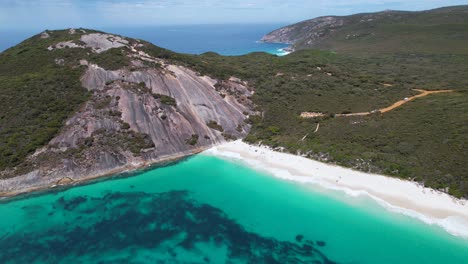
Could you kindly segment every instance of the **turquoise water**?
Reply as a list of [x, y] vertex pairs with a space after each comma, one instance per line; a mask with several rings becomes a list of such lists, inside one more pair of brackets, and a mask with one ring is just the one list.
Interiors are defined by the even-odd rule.
[[409, 217], [388, 212], [369, 199], [348, 197], [338, 192], [332, 192], [315, 187], [282, 180], [260, 173], [237, 163], [209, 156], [198, 155], [170, 166], [158, 168], [128, 177], [120, 177], [59, 191], [45, 193], [4, 202], [0, 206], [0, 263], [237, 263], [465, 263], [468, 258], [468, 241], [450, 235], [438, 227], [430, 226]]

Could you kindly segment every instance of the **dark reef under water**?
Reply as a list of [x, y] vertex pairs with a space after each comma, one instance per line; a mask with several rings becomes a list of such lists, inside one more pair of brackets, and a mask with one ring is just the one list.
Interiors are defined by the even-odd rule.
[[238, 163], [205, 155], [197, 155], [168, 166], [162, 166], [130, 174], [116, 175], [70, 188], [61, 188], [24, 195], [0, 201], [0, 264], [87, 263], [256, 263], [360, 263], [364, 264], [425, 263], [436, 263], [465, 264], [468, 257], [467, 240], [452, 236], [437, 226], [431, 226], [409, 217], [387, 211], [372, 200], [362, 197], [352, 197], [313, 186], [275, 178]]
[[[113, 263], [218, 263], [212, 256], [222, 254], [226, 263], [334, 263], [319, 249], [327, 244], [323, 241], [312, 241], [300, 234], [290, 241], [282, 241], [269, 237], [265, 237], [248, 230], [228, 217], [223, 211], [210, 205], [198, 202], [190, 196], [189, 191], [172, 191], [160, 193], [130, 192], [111, 192], [99, 198], [84, 195], [67, 198], [58, 194], [51, 207], [33, 206], [26, 206], [22, 208], [29, 216], [40, 221], [46, 221], [43, 226], [38, 222], [38, 230], [22, 230], [4, 234], [0, 239], [0, 263], [62, 263], [66, 261], [72, 261], [76, 263], [102, 263], [111, 261]], [[47, 223], [47, 219], [52, 217], [58, 212], [62, 212], [65, 220], [55, 224]], [[190, 262], [185, 258], [190, 253]]]

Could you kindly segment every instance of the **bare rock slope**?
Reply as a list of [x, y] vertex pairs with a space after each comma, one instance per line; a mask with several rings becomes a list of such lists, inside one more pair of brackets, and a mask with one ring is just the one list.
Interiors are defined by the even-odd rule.
[[[61, 131], [50, 143], [29, 156], [27, 161], [31, 169], [25, 174], [0, 181], [0, 193], [7, 194], [46, 187], [65, 182], [69, 183], [99, 176], [137, 168], [156, 162], [192, 154], [224, 141], [243, 137], [249, 132], [249, 127], [244, 121], [252, 112], [252, 103], [249, 99], [253, 92], [246, 83], [234, 78], [222, 81], [203, 76], [183, 66], [170, 64], [161, 59], [152, 57], [140, 49], [144, 44], [118, 36], [100, 33], [83, 34], [79, 41], [65, 41], [49, 47], [49, 51], [65, 48], [87, 49], [93, 53], [101, 53], [111, 49], [120, 48], [125, 52], [130, 64], [117, 70], [107, 70], [84, 59], [80, 61], [81, 67], [87, 67], [81, 79], [82, 85], [92, 93], [90, 100], [85, 103], [80, 110], [71, 117]], [[75, 34], [74, 30], [68, 34]]]
[[274, 31], [264, 36], [261, 40], [262, 42], [279, 43], [294, 44], [303, 40], [307, 39], [308, 44], [313, 44], [313, 42], [318, 40], [322, 38], [331, 31], [344, 25], [344, 18], [340, 17], [328, 16], [326, 17], [321, 17], [309, 20], [293, 25], [281, 28]]

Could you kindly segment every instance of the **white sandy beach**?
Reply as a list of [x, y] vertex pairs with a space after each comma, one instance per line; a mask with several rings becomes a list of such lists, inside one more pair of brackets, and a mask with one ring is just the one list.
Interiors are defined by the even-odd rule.
[[276, 55], [281, 56], [285, 56], [291, 54], [292, 52], [285, 49], [286, 48], [280, 48], [282, 49], [278, 49], [278, 53], [276, 53]]
[[457, 199], [446, 194], [432, 189], [422, 187], [416, 183], [380, 175], [366, 173], [316, 161], [295, 155], [277, 152], [265, 147], [251, 146], [239, 140], [219, 145], [202, 153], [239, 161], [255, 169], [260, 170], [279, 178], [304, 183], [317, 184], [325, 188], [343, 191], [352, 196], [367, 195], [389, 210], [415, 217], [429, 224], [439, 225], [451, 234], [468, 238], [468, 201]]

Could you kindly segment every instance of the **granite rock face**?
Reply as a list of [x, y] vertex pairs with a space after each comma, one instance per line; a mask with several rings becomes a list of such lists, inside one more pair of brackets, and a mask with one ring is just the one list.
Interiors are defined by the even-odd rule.
[[324, 37], [332, 31], [344, 25], [345, 19], [342, 17], [328, 16], [326, 17], [320, 17], [289, 26], [284, 27], [276, 30], [264, 36], [261, 41], [265, 42], [274, 43], [278, 43], [295, 44], [301, 41], [306, 40], [310, 46], [313, 42], [318, 40]]
[[[80, 180], [137, 168], [167, 159], [178, 158], [201, 151], [211, 146], [225, 141], [243, 137], [249, 132], [249, 126], [243, 121], [252, 113], [253, 105], [249, 98], [253, 93], [246, 83], [236, 78], [225, 80], [216, 80], [179, 65], [172, 65], [161, 59], [152, 57], [138, 49], [142, 44], [131, 43], [122, 37], [98, 33], [81, 36], [81, 44], [63, 42], [48, 48], [90, 48], [95, 53], [104, 52], [109, 49], [124, 47], [131, 59], [131, 65], [118, 70], [110, 71], [84, 60], [80, 60], [80, 65], [87, 68], [81, 79], [82, 85], [92, 93], [90, 100], [73, 116], [69, 118], [59, 134], [46, 146], [38, 150], [27, 159], [31, 169], [29, 173], [0, 181], [0, 193], [18, 192], [60, 184], [61, 179], [67, 178], [67, 182]], [[158, 66], [146, 66], [148, 62], [156, 62]]]
[[278, 29], [264, 36], [260, 41], [271, 43], [284, 43], [294, 45], [298, 44], [302, 46], [311, 46], [329, 35], [344, 25], [346, 21], [345, 17], [328, 16], [324, 17], [320, 17], [316, 18]]
[[[109, 34], [97, 33], [88, 34], [82, 35], [79, 41], [64, 41], [48, 47], [49, 50], [67, 48], [90, 48], [95, 53], [101, 53], [113, 48], [129, 47], [129, 42], [125, 39], [119, 36], [111, 35]], [[74, 29], [70, 29], [69, 32], [70, 35], [74, 35], [76, 31]], [[41, 37], [47, 38], [48, 34], [47, 32], [43, 32]]]

